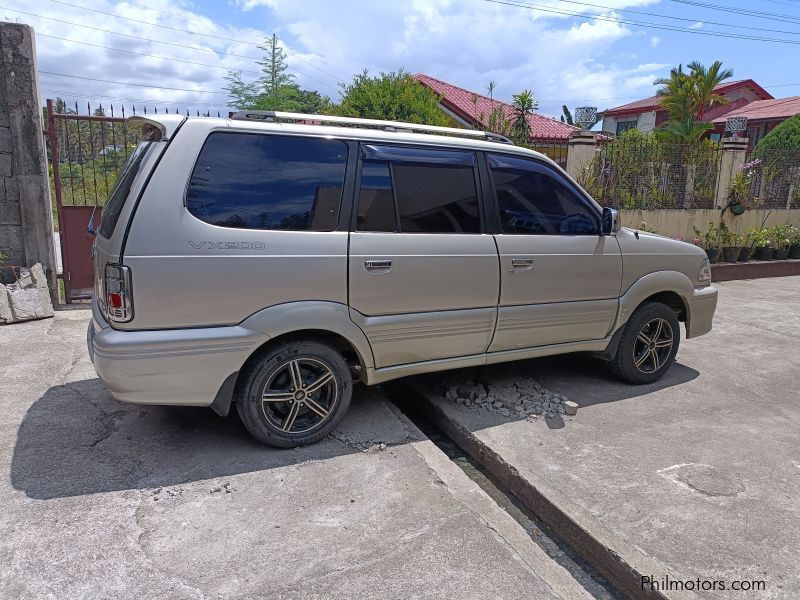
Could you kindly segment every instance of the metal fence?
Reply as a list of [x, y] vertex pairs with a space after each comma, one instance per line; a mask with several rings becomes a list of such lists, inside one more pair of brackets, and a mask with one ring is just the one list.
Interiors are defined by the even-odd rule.
[[530, 146], [531, 149], [546, 155], [558, 164], [563, 168], [566, 168], [569, 147], [568, 140], [563, 141], [543, 142], [533, 142]]
[[115, 184], [117, 176], [139, 140], [140, 127], [135, 129], [124, 119], [137, 114], [191, 114], [187, 111], [129, 106], [91, 106], [67, 105], [61, 100], [47, 100], [46, 113], [47, 128], [46, 132], [52, 208], [59, 231], [58, 235], [66, 302], [91, 297], [93, 277], [91, 255], [92, 235], [87, 231], [97, 226], [104, 205]]
[[[94, 109], [87, 103], [83, 112], [78, 104], [67, 106], [63, 102], [47, 100], [48, 146], [50, 163], [51, 200], [55, 211], [59, 204], [71, 206], [103, 205], [113, 187], [117, 174], [138, 142], [138, 131], [132, 133], [124, 119], [129, 116], [153, 114], [185, 114], [189, 116], [189, 111], [169, 110], [169, 108], [125, 106], [98, 106]], [[202, 114], [196, 110], [197, 117]], [[211, 116], [207, 112], [202, 116]]]
[[637, 133], [623, 135], [612, 141], [602, 144], [580, 178], [582, 185], [603, 205], [621, 209], [685, 209], [712, 208], [715, 204], [722, 147], [717, 143], [706, 139], [690, 143], [665, 142], [652, 135]]
[[764, 208], [783, 209], [800, 208], [800, 151], [792, 149], [770, 149], [754, 153], [754, 158], [742, 166], [742, 172], [749, 185], [749, 197], [747, 203], [751, 208]]

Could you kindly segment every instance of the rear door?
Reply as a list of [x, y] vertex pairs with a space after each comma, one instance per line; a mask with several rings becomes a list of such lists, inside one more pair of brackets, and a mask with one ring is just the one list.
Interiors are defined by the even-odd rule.
[[499, 351], [551, 344], [600, 339], [608, 334], [617, 310], [621, 282], [622, 262], [619, 244], [615, 237], [600, 235], [600, 211], [587, 199], [556, 169], [538, 160], [499, 154], [487, 154], [487, 163], [500, 223], [500, 232], [496, 237], [500, 260], [501, 286], [497, 329], [490, 351]]
[[475, 152], [365, 144], [361, 146], [353, 230], [350, 236], [349, 263], [349, 298], [351, 317], [365, 332], [371, 344], [377, 367], [483, 353], [487, 350], [495, 324], [499, 287], [498, 256], [492, 235], [484, 233]]
[[201, 119], [187, 121], [153, 174], [133, 219], [124, 256], [125, 265], [130, 266], [133, 284], [134, 319], [125, 327], [153, 329], [237, 324], [259, 310], [288, 302], [307, 301], [347, 302], [347, 223], [337, 231], [348, 166], [349, 143], [340, 139], [276, 133], [266, 129], [239, 131], [227, 128], [210, 131]]

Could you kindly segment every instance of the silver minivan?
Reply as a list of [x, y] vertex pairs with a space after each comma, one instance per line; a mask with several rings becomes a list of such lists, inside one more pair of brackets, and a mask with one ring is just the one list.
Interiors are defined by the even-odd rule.
[[496, 135], [477, 131], [337, 117], [252, 111], [226, 119], [168, 116], [134, 117], [128, 125], [141, 124], [142, 140], [130, 157], [106, 205], [94, 246], [95, 296], [87, 343], [96, 371], [118, 401], [145, 404], [209, 406], [224, 416], [234, 401], [245, 426], [258, 440], [282, 448], [315, 442], [330, 432], [348, 409], [354, 380], [370, 385], [413, 374], [579, 351], [596, 352], [625, 381], [645, 384], [659, 379], [673, 364], [680, 340], [679, 321], [690, 339], [710, 331], [717, 298], [705, 252], [687, 243], [621, 228], [616, 210], [601, 207], [553, 161]]

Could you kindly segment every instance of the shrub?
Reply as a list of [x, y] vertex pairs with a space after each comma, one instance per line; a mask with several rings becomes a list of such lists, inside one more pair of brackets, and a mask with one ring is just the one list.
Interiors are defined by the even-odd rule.
[[781, 123], [760, 140], [753, 153], [754, 158], [760, 158], [770, 154], [771, 151], [780, 151], [791, 150], [800, 151], [800, 113]]

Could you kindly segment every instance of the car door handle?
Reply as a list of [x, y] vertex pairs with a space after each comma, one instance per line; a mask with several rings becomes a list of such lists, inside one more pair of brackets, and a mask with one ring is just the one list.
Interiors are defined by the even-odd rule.
[[365, 268], [368, 270], [377, 270], [386, 271], [392, 268], [392, 260], [384, 259], [370, 259], [365, 261]]
[[533, 258], [526, 258], [518, 257], [516, 258], [512, 258], [511, 265], [512, 263], [512, 270], [530, 270], [533, 265]]

